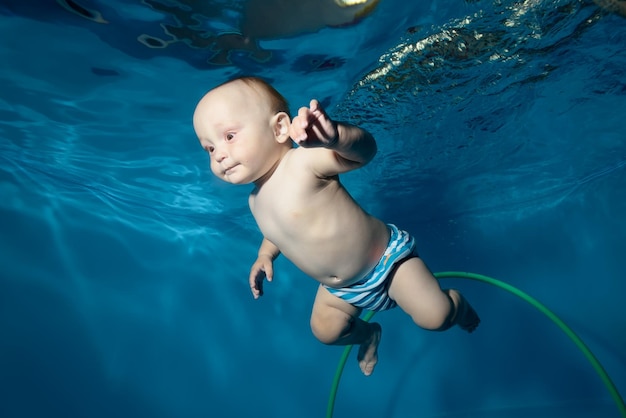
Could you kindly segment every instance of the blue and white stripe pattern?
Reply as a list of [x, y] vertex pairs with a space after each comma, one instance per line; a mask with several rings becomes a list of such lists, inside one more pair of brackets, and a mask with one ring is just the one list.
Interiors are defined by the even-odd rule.
[[415, 239], [405, 231], [400, 230], [394, 225], [388, 224], [391, 234], [388, 246], [380, 260], [373, 270], [364, 277], [361, 281], [344, 288], [333, 288], [325, 286], [330, 293], [340, 298], [357, 307], [374, 311], [380, 311], [390, 309], [396, 306], [396, 302], [388, 296], [388, 284], [386, 281], [387, 277], [392, 270], [395, 264], [413, 255], [417, 256]]

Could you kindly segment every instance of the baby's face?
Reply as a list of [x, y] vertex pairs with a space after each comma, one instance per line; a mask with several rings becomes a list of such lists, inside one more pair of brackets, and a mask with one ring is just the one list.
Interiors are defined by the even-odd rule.
[[219, 87], [205, 95], [196, 108], [193, 119], [194, 128], [202, 146], [210, 156], [212, 172], [224, 181], [235, 184], [253, 183], [265, 174], [274, 166], [276, 157], [273, 150], [276, 146], [275, 133], [272, 124], [273, 115], [266, 100], [257, 91], [239, 80]]

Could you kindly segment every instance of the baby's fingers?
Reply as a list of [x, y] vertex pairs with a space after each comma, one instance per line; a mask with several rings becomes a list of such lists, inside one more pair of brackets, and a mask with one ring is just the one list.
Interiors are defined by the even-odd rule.
[[261, 296], [263, 296], [264, 290], [264, 278], [271, 282], [273, 278], [273, 265], [270, 261], [266, 261], [262, 258], [259, 258], [256, 263], [252, 266], [249, 278], [249, 282], [250, 288], [254, 298], [257, 299]]
[[268, 282], [272, 282], [273, 278], [273, 265], [272, 263], [268, 263], [263, 266], [264, 275]]
[[250, 288], [253, 295], [254, 299], [258, 299], [259, 297], [263, 295], [263, 281], [266, 274], [260, 269], [253, 269], [250, 275], [249, 280]]
[[[315, 119], [314, 110], [311, 106], [311, 108], [307, 107], [301, 107], [298, 111], [298, 118], [299, 120], [300, 118], [302, 127], [306, 128], [311, 121]], [[312, 100], [311, 103], [312, 105], [314, 101], [317, 102], [316, 100]]]
[[317, 118], [321, 115], [325, 117], [327, 117], [325, 112], [318, 100], [314, 99], [313, 98], [310, 102], [309, 107], [311, 114]]
[[306, 129], [308, 126], [308, 122], [304, 121], [298, 117], [296, 117], [290, 126], [289, 134], [291, 138], [295, 141], [299, 143], [307, 139], [307, 134]]

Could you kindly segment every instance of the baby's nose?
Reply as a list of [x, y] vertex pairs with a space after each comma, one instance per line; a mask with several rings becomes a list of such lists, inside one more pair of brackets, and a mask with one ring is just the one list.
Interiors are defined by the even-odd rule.
[[223, 161], [227, 156], [227, 153], [223, 150], [216, 149], [214, 153], [216, 161], [219, 162]]

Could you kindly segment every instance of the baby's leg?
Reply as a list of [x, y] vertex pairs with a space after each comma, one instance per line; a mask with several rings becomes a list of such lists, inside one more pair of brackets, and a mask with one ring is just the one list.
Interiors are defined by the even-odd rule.
[[371, 375], [377, 362], [377, 350], [381, 336], [381, 326], [376, 323], [368, 323], [359, 318], [360, 309], [333, 295], [325, 288], [320, 285], [314, 302], [311, 320], [311, 328], [315, 336], [324, 344], [337, 345], [360, 345], [358, 359], [360, 368], [365, 375]]
[[398, 266], [391, 279], [389, 290], [389, 295], [406, 313], [410, 315], [415, 323], [424, 329], [443, 331], [454, 325], [458, 325], [466, 331], [471, 332], [478, 326], [480, 319], [472, 307], [458, 291], [451, 289], [442, 291], [437, 280], [420, 258], [410, 258]]

